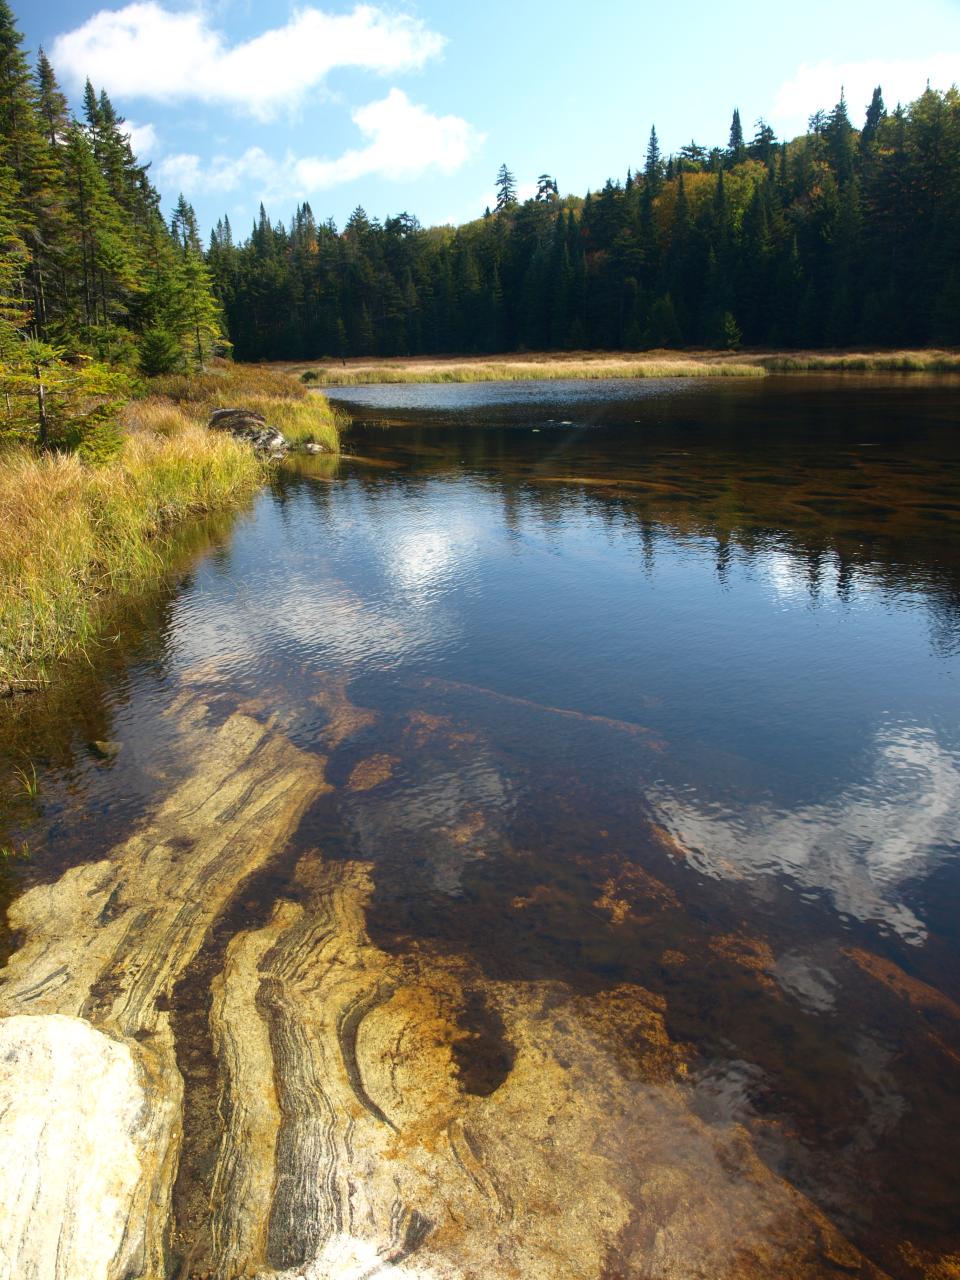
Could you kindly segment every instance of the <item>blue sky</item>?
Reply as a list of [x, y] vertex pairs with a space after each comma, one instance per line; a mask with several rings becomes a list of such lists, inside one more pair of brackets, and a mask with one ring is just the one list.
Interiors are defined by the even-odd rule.
[[816, 108], [833, 106], [844, 84], [853, 120], [859, 124], [873, 84], [882, 84], [888, 105], [918, 96], [927, 81], [941, 89], [960, 79], [960, 0], [847, 0], [812, 0], [789, 9], [752, 0], [680, 0], [656, 5], [617, 0], [572, 5], [538, 0], [356, 4], [327, 0], [295, 4], [226, 0], [149, 0], [101, 7], [86, 0], [11, 0], [31, 51], [43, 44], [71, 101], [78, 106], [85, 75], [105, 89], [131, 125], [138, 154], [149, 159], [167, 210], [183, 189], [207, 228], [225, 211], [239, 233], [246, 233], [262, 198], [272, 216], [287, 219], [298, 201], [308, 198], [317, 216], [343, 222], [358, 203], [380, 218], [406, 209], [426, 224], [468, 221], [493, 200], [493, 178], [502, 161], [514, 170], [523, 196], [541, 172], [556, 174], [561, 192], [581, 193], [642, 164], [651, 122], [656, 124], [664, 150], [675, 150], [692, 137], [706, 145], [725, 144], [732, 108], [738, 105], [748, 138], [759, 115], [769, 120], [780, 136], [793, 136]]

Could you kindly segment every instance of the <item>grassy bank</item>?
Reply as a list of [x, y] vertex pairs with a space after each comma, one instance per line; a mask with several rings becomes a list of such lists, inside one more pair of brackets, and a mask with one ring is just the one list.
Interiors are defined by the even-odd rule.
[[817, 354], [813, 353], [780, 354], [755, 357], [756, 362], [769, 372], [924, 372], [932, 373], [960, 372], [960, 355], [942, 351], [898, 351], [890, 352]]
[[125, 441], [118, 459], [101, 468], [91, 468], [73, 456], [16, 451], [0, 458], [0, 523], [5, 533], [0, 545], [0, 689], [44, 676], [57, 659], [92, 642], [99, 630], [99, 601], [106, 592], [131, 589], [158, 578], [164, 570], [165, 535], [184, 519], [235, 504], [250, 495], [263, 480], [264, 467], [244, 444], [188, 424], [171, 437], [135, 431]]
[[317, 386], [344, 386], [380, 383], [470, 383], [474, 382], [576, 379], [596, 380], [621, 379], [718, 377], [763, 377], [766, 370], [756, 364], [728, 361], [662, 360], [580, 361], [558, 359], [539, 362], [500, 361], [423, 365], [385, 365], [356, 368], [331, 366], [306, 369], [301, 376], [305, 383]]
[[236, 505], [255, 491], [267, 471], [247, 445], [205, 429], [212, 409], [239, 406], [259, 412], [294, 443], [315, 441], [334, 454], [339, 451], [338, 416], [323, 396], [309, 394], [304, 385], [277, 370], [225, 365], [198, 376], [175, 375], [151, 380], [140, 397], [130, 401], [123, 410], [122, 446], [116, 457], [101, 467], [86, 466], [77, 456], [12, 449], [0, 455], [0, 645], [0, 692], [44, 676], [60, 657], [82, 649], [97, 637], [105, 593], [135, 589], [157, 579], [163, 573], [170, 533], [186, 519]]
[[317, 443], [330, 453], [339, 453], [340, 431], [347, 421], [346, 415], [333, 408], [324, 397], [309, 394], [303, 383], [279, 369], [256, 365], [225, 365], [200, 374], [163, 376], [150, 380], [147, 398], [132, 403], [127, 410], [131, 426], [171, 435], [191, 424], [205, 425], [212, 411], [219, 408], [243, 408], [261, 414], [269, 424], [280, 430], [292, 444]]
[[737, 353], [714, 351], [669, 352], [660, 350], [639, 355], [619, 352], [527, 353], [498, 357], [397, 357], [381, 360], [353, 358], [339, 364], [329, 360], [277, 366], [313, 387], [362, 385], [373, 383], [442, 383], [573, 379], [743, 377], [761, 377], [768, 373], [817, 372], [935, 373], [960, 371], [960, 355], [949, 351], [813, 352], [754, 351]]

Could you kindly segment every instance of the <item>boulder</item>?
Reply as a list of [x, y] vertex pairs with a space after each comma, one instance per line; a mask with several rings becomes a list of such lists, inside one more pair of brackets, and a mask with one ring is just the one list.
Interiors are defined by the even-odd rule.
[[276, 428], [268, 424], [260, 414], [245, 409], [233, 408], [222, 408], [214, 411], [208, 423], [208, 428], [216, 431], [226, 431], [238, 439], [249, 442], [256, 452], [269, 456], [278, 456], [287, 452], [289, 445], [282, 433]]

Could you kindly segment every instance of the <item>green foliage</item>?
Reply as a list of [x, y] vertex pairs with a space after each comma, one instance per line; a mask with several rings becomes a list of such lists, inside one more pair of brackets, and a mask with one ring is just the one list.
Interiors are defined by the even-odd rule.
[[127, 373], [81, 356], [68, 361], [58, 349], [31, 339], [18, 343], [0, 364], [0, 392], [3, 408], [0, 418], [0, 439], [10, 443], [30, 443], [39, 447], [69, 452], [76, 451], [91, 462], [102, 463], [119, 452], [121, 436], [117, 415], [133, 389]]
[[181, 196], [169, 229], [164, 223], [157, 194], [131, 148], [127, 129], [105, 93], [86, 83], [81, 121], [72, 118], [50, 61], [40, 52], [35, 75], [29, 70], [9, 5], [0, 0], [0, 377], [6, 398], [0, 406], [0, 433], [8, 439], [29, 439], [61, 449], [72, 448], [99, 462], [117, 451], [116, 405], [120, 387], [101, 366], [168, 372], [189, 363], [199, 366], [225, 346], [209, 268], [205, 260], [193, 211]]
[[174, 331], [158, 323], [151, 326], [145, 330], [140, 339], [139, 350], [140, 367], [143, 373], [149, 376], [171, 373], [180, 370], [184, 363], [184, 355], [182, 343], [178, 334]]

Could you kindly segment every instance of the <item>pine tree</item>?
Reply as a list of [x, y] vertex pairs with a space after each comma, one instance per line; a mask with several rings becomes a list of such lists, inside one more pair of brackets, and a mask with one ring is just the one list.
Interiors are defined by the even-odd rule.
[[36, 89], [21, 47], [21, 38], [6, 0], [0, 0], [0, 162], [11, 169], [16, 180], [16, 205], [10, 212], [30, 255], [26, 279], [34, 336], [43, 336], [48, 322], [48, 288], [52, 266], [51, 246], [63, 241], [66, 233], [62, 221], [62, 183], [56, 159], [44, 136]]
[[515, 207], [517, 203], [517, 191], [515, 178], [504, 162], [498, 171], [496, 181], [497, 198], [495, 207], [497, 213], [501, 214]]
[[62, 142], [70, 122], [69, 110], [66, 98], [60, 89], [53, 69], [42, 48], [38, 55], [37, 78], [39, 93], [39, 107], [47, 140], [51, 147], [55, 147]]
[[825, 132], [829, 153], [838, 182], [841, 186], [853, 176], [854, 166], [854, 152], [853, 131], [849, 118], [843, 89], [841, 89], [840, 99], [828, 117]]
[[176, 279], [176, 287], [181, 318], [179, 333], [183, 349], [189, 352], [201, 372], [216, 345], [222, 338], [219, 311], [213, 292], [211, 273], [204, 258], [195, 211], [181, 192], [171, 220], [171, 234], [180, 252], [180, 264]]
[[655, 126], [652, 125], [647, 150], [644, 171], [645, 184], [653, 196], [661, 189], [663, 177], [663, 165]]
[[874, 142], [881, 124], [887, 115], [882, 96], [881, 87], [877, 86], [873, 91], [871, 101], [867, 108], [865, 121], [860, 140], [861, 148], [865, 149]]
[[735, 107], [732, 117], [727, 152], [728, 163], [731, 167], [740, 163], [746, 158], [746, 152], [739, 110]]

